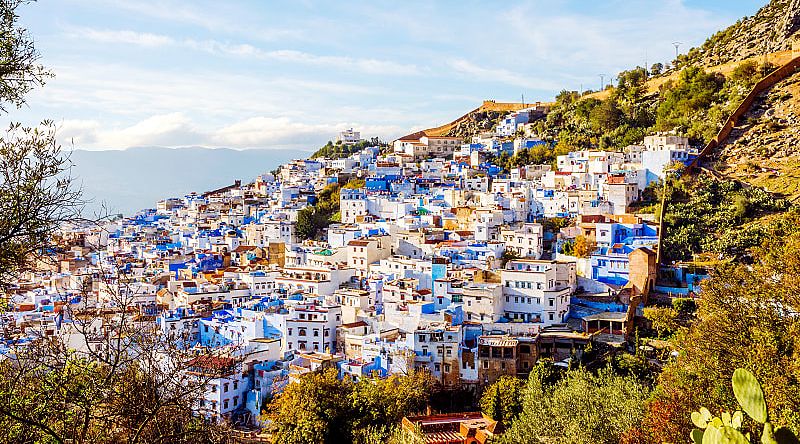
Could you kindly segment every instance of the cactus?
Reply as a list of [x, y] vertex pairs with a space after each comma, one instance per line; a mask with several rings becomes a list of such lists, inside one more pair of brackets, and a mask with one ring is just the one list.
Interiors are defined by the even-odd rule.
[[[797, 437], [789, 430], [785, 428], [774, 429], [769, 420], [768, 412], [762, 388], [760, 384], [752, 373], [742, 368], [735, 370], [732, 380], [733, 390], [737, 401], [747, 415], [757, 422], [764, 425], [760, 440], [762, 444], [800, 444]], [[698, 427], [691, 432], [690, 437], [693, 444], [750, 444], [750, 435], [741, 433], [743, 415], [741, 411], [737, 411], [732, 414], [724, 412], [718, 417], [713, 416], [707, 408], [703, 407], [698, 411], [692, 413], [691, 418], [693, 424]]]
[[768, 414], [763, 392], [761, 386], [753, 374], [745, 369], [740, 368], [735, 370], [732, 381], [733, 389], [736, 399], [745, 412], [753, 419], [759, 423], [764, 424], [768, 422]]

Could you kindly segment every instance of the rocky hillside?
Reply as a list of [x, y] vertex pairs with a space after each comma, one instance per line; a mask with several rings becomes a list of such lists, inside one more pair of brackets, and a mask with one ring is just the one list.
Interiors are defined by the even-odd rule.
[[700, 48], [692, 48], [687, 55], [681, 56], [679, 60], [693, 65], [708, 66], [713, 66], [775, 52], [791, 49], [792, 36], [800, 30], [800, 0], [773, 0], [752, 16], [744, 18], [733, 25], [713, 35]]
[[446, 135], [465, 138], [483, 132], [492, 130], [498, 122], [507, 113], [498, 111], [489, 111], [480, 110], [469, 113], [467, 117], [455, 123], [449, 130]]
[[723, 174], [783, 195], [794, 201], [800, 199], [800, 133], [800, 72], [779, 83], [769, 91], [761, 95], [745, 117], [743, 124], [736, 128], [724, 145], [717, 149], [715, 169]]

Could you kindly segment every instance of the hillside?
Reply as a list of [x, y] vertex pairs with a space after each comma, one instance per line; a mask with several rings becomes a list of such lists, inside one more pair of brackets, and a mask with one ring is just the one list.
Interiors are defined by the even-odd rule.
[[550, 103], [523, 103], [498, 102], [491, 100], [485, 100], [480, 106], [472, 110], [450, 122], [437, 127], [426, 129], [422, 131], [429, 136], [453, 136], [464, 137], [475, 134], [482, 131], [490, 130], [500, 117], [507, 113], [530, 107], [536, 104], [545, 105], [550, 105]]
[[800, 0], [773, 0], [752, 16], [744, 18], [733, 25], [716, 33], [709, 38], [699, 47], [691, 49], [686, 55], [679, 57], [681, 64], [686, 64], [704, 66], [713, 66], [760, 56], [761, 54], [790, 50], [792, 45], [792, 36], [800, 30]]
[[741, 125], [734, 130], [728, 140], [716, 150], [714, 158], [714, 168], [722, 174], [771, 191], [782, 194], [794, 202], [800, 199], [800, 151], [796, 150], [800, 143], [800, 72], [781, 82], [767, 92], [760, 95], [750, 110], [744, 117]]
[[[702, 66], [706, 72], [720, 74], [724, 76], [728, 76], [738, 67], [744, 63], [751, 62], [755, 62], [759, 64], [766, 62], [773, 66], [781, 66], [792, 59], [792, 50], [783, 50], [763, 55], [731, 61], [722, 64], [710, 66]], [[680, 73], [680, 70], [671, 70], [662, 75], [651, 77], [646, 82], [646, 89], [648, 94], [657, 93], [663, 85], [669, 81], [676, 81]], [[583, 98], [591, 98], [603, 100], [611, 94], [613, 88], [584, 95]]]

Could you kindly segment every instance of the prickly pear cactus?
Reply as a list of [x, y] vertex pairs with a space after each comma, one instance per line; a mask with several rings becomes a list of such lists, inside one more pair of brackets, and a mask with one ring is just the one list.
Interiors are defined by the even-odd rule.
[[747, 414], [756, 421], [763, 424], [768, 422], [768, 414], [763, 392], [761, 386], [753, 374], [749, 371], [745, 369], [740, 368], [735, 370], [732, 381], [733, 390], [737, 400]]
[[[769, 422], [768, 412], [762, 387], [752, 373], [744, 369], [737, 369], [734, 373], [732, 380], [733, 391], [738, 402], [747, 415], [756, 421], [764, 425], [760, 440], [761, 444], [800, 444], [798, 438], [789, 430], [785, 428], [774, 429], [773, 425]], [[713, 416], [707, 408], [703, 407], [697, 412], [692, 412], [691, 419], [697, 429], [692, 430], [690, 437], [693, 444], [750, 444], [750, 434], [743, 435], [740, 431], [743, 421], [743, 415], [741, 411], [737, 411], [732, 414], [724, 412], [718, 417]]]

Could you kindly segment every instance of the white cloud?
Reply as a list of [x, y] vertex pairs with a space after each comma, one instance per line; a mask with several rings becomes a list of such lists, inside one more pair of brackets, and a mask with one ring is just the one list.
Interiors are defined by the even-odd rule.
[[557, 83], [530, 75], [526, 75], [510, 71], [500, 68], [490, 68], [477, 65], [462, 59], [453, 59], [448, 62], [449, 66], [456, 71], [477, 80], [484, 81], [502, 83], [526, 88], [539, 90], [554, 89], [559, 87]]
[[421, 74], [421, 69], [413, 64], [405, 64], [387, 60], [382, 60], [371, 58], [357, 58], [345, 56], [319, 55], [301, 51], [285, 49], [273, 50], [265, 50], [247, 43], [228, 43], [215, 40], [178, 39], [165, 35], [139, 32], [128, 30], [101, 30], [90, 28], [80, 28], [68, 31], [68, 36], [75, 38], [81, 38], [103, 43], [119, 44], [128, 44], [146, 47], [159, 47], [172, 46], [206, 52], [211, 54], [250, 58], [267, 59], [291, 63], [305, 64], [330, 67], [342, 70], [358, 71], [366, 74], [397, 75], [407, 76]]
[[68, 33], [68, 36], [77, 37], [105, 43], [121, 43], [149, 47], [156, 47], [174, 44], [175, 40], [168, 36], [149, 33], [143, 33], [126, 30], [102, 30], [87, 28]]
[[256, 116], [218, 127], [198, 124], [183, 113], [170, 113], [150, 116], [129, 126], [104, 126], [100, 121], [90, 120], [64, 120], [59, 125], [58, 138], [61, 145], [84, 149], [122, 149], [134, 146], [163, 146], [167, 147], [196, 146], [238, 148], [284, 148], [313, 149], [333, 138], [336, 132], [352, 127], [359, 129], [364, 136], [378, 136], [388, 140], [404, 133], [402, 128], [392, 125], [372, 125], [355, 122], [329, 123], [304, 123], [285, 117]]

